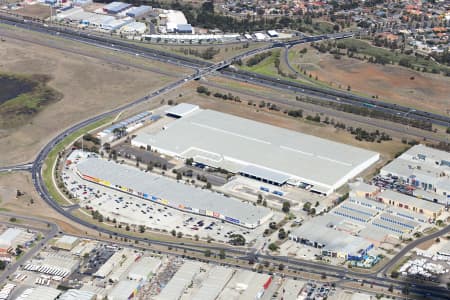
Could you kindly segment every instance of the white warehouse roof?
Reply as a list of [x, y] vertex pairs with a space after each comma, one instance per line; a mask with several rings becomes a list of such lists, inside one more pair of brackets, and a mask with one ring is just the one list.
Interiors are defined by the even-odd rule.
[[200, 106], [186, 103], [181, 103], [177, 105], [172, 107], [171, 107], [165, 111], [166, 114], [175, 116], [179, 117], [183, 117], [199, 109], [199, 107]]
[[96, 299], [96, 294], [92, 292], [88, 291], [83, 291], [75, 289], [70, 289], [68, 290], [57, 299], [62, 300], [91, 300]]
[[[338, 188], [374, 163], [380, 158], [378, 153], [335, 142], [262, 123], [210, 110], [198, 110], [165, 126], [165, 130], [156, 133], [150, 132], [145, 128], [139, 131], [136, 138], [131, 143], [135, 146], [143, 146], [148, 145], [162, 153], [178, 157], [199, 159], [209, 161], [209, 165], [226, 169], [233, 172], [238, 172], [247, 166], [251, 165], [267, 170], [313, 185], [313, 189], [327, 194]], [[226, 168], [231, 165], [236, 165], [235, 169]]]
[[7, 230], [3, 232], [0, 236], [0, 247], [10, 247], [11, 245], [14, 241], [16, 239], [20, 236], [23, 231], [21, 229], [15, 228], [8, 228]]
[[142, 279], [146, 280], [150, 274], [155, 274], [162, 263], [160, 258], [152, 257], [143, 257], [133, 263], [128, 273], [128, 278], [132, 280], [138, 280], [138, 281]]

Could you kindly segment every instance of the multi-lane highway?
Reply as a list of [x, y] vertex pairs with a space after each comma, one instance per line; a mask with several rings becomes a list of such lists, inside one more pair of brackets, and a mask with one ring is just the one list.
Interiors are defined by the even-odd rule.
[[[44, 161], [52, 149], [67, 136], [88, 125], [141, 103], [151, 101], [161, 95], [180, 87], [187, 82], [207, 75], [212, 72], [220, 71], [223, 76], [230, 76], [236, 79], [285, 88], [314, 95], [321, 95], [330, 99], [335, 98], [337, 92], [341, 97], [341, 92], [329, 90], [313, 89], [309, 86], [296, 85], [292, 83], [243, 72], [232, 72], [224, 69], [230, 64], [232, 60], [212, 64], [201, 61], [165, 53], [155, 50], [103, 38], [64, 30], [59, 28], [54, 30], [36, 23], [22, 23], [18, 21], [2, 20], [2, 22], [45, 33], [54, 34], [58, 32], [62, 37], [84, 43], [88, 43], [100, 47], [106, 47], [133, 55], [137, 55], [194, 69], [195, 73], [174, 82], [130, 103], [115, 109], [90, 118], [66, 129], [55, 137], [41, 149], [32, 165], [28, 164], [4, 168], [0, 170], [31, 170], [33, 183], [40, 196], [55, 210], [63, 216], [79, 224], [106, 234], [115, 235], [144, 242], [174, 247], [182, 249], [206, 249], [219, 250], [224, 249], [229, 253], [236, 256], [252, 258], [260, 261], [265, 260], [284, 263], [290, 267], [304, 270], [315, 273], [320, 272], [343, 279], [352, 278], [363, 278], [375, 284], [400, 284], [396, 280], [378, 276], [378, 272], [361, 274], [357, 272], [319, 263], [302, 261], [289, 258], [260, 254], [243, 249], [208, 245], [202, 246], [195, 244], [183, 244], [138, 238], [97, 226], [73, 215], [62, 207], [53, 199], [44, 183], [42, 172]], [[447, 291], [440, 288], [434, 288], [430, 291], [428, 286], [422, 286], [416, 285], [412, 291], [425, 295], [429, 293], [436, 297], [446, 299]], [[409, 246], [399, 254], [385, 267], [383, 271], [397, 262], [400, 257], [421, 241], [427, 240], [427, 236]], [[318, 40], [328, 38], [327, 36], [305, 38], [291, 43], [307, 42], [314, 38]], [[237, 59], [252, 55], [261, 49], [247, 52], [234, 58]], [[444, 116], [430, 116], [434, 123], [446, 120]], [[342, 98], [351, 99], [356, 96], [343, 92]], [[430, 238], [449, 231], [448, 227], [434, 234]], [[411, 116], [422, 118], [422, 116], [411, 113]], [[287, 45], [272, 45], [272, 47], [283, 47]], [[390, 110], [394, 108], [387, 107], [383, 109]]]
[[[26, 21], [10, 16], [0, 15], [0, 22], [43, 33], [55, 35], [68, 39], [95, 46], [109, 49], [181, 66], [195, 69], [197, 73], [196, 79], [207, 74], [212, 70], [219, 70], [219, 75], [253, 83], [259, 85], [268, 85], [279, 88], [290, 90], [294, 92], [308, 95], [331, 101], [363, 107], [370, 107], [370, 109], [377, 110], [382, 112], [444, 126], [450, 126], [450, 117], [446, 116], [419, 110], [412, 110], [408, 107], [398, 105], [357, 95], [344, 91], [313, 86], [275, 78], [269, 76], [237, 70], [230, 70], [227, 68], [233, 61], [244, 58], [259, 52], [274, 48], [286, 47], [290, 47], [297, 44], [314, 42], [329, 39], [338, 39], [350, 37], [358, 32], [342, 33], [305, 37], [296, 40], [285, 42], [278, 42], [271, 45], [256, 49], [250, 50], [235, 57], [220, 63], [220, 67], [211, 63], [204, 61], [129, 43], [112, 38], [73, 30], [69, 28], [46, 26], [38, 22], [30, 21]], [[201, 68], [206, 71], [200, 73]]]

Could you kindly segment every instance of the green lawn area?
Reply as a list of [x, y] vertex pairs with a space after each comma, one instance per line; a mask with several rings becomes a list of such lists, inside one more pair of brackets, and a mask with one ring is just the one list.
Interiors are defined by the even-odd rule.
[[63, 150], [69, 145], [73, 142], [79, 137], [88, 132], [112, 121], [113, 117], [110, 117], [100, 120], [69, 135], [52, 149], [47, 157], [44, 162], [43, 172], [43, 176], [44, 182], [50, 194], [55, 201], [60, 204], [65, 205], [69, 204], [61, 195], [57, 189], [54, 185], [52, 181], [52, 170], [56, 162], [59, 152]]
[[279, 77], [278, 74], [276, 67], [275, 69], [275, 64], [274, 64], [276, 59], [280, 54], [280, 50], [273, 50], [271, 56], [270, 56], [262, 60], [262, 61], [255, 65], [248, 67], [245, 63], [240, 67], [244, 70], [261, 74], [274, 77]]

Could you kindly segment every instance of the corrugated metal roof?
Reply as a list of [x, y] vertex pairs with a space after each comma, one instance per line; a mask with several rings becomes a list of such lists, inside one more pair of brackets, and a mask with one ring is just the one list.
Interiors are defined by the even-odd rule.
[[132, 16], [139, 16], [147, 13], [151, 11], [152, 9], [152, 7], [151, 6], [141, 5], [143, 6], [135, 7], [134, 7], [127, 11], [127, 15]]
[[172, 207], [177, 207], [181, 206], [217, 212], [225, 216], [230, 217], [249, 224], [257, 224], [262, 219], [271, 214], [270, 210], [264, 207], [250, 205], [235, 198], [226, 197], [212, 191], [194, 187], [194, 186], [179, 183], [172, 179], [141, 171], [134, 167], [124, 165], [98, 158], [89, 158], [78, 163], [77, 168], [83, 174], [87, 175], [110, 182], [112, 186], [117, 185], [132, 189], [135, 191], [148, 194], [148, 200], [152, 197], [159, 199], [167, 199]]
[[362, 171], [379, 158], [378, 153], [305, 134], [211, 110], [198, 110], [167, 125], [165, 129], [156, 133], [144, 128], [138, 132], [134, 142], [149, 145], [167, 153], [174, 153], [181, 157], [191, 149], [197, 149], [224, 157], [223, 161], [229, 161], [240, 162], [242, 166], [253, 165], [290, 175], [294, 178], [313, 185], [315, 190], [322, 190], [326, 192], [346, 182], [341, 180], [356, 175], [357, 171]]
[[200, 106], [191, 104], [185, 103], [181, 103], [168, 109], [164, 112], [167, 114], [183, 117], [199, 109], [199, 107]]
[[283, 184], [288, 180], [290, 179], [290, 176], [285, 174], [274, 171], [260, 167], [252, 165], [248, 165], [239, 170], [240, 174], [241, 173], [247, 174], [258, 178], [263, 178], [269, 181], [271, 181], [278, 184]]

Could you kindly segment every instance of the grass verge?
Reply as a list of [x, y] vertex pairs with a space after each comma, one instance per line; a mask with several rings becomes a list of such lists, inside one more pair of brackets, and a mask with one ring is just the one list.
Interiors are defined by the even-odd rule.
[[57, 159], [59, 153], [76, 140], [80, 136], [101, 126], [106, 124], [112, 120], [112, 116], [107, 118], [103, 119], [96, 122], [78, 130], [75, 132], [69, 135], [54, 147], [46, 158], [44, 162], [43, 175], [44, 182], [51, 196], [58, 204], [65, 205], [69, 204], [61, 195], [54, 184], [52, 179], [53, 175], [52, 171], [56, 163]]

